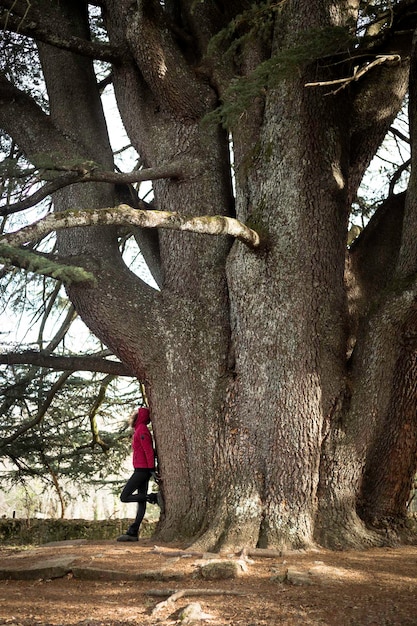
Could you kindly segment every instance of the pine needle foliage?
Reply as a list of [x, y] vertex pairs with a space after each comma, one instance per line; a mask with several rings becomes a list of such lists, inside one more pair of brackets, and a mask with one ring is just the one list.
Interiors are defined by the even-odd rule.
[[[287, 46], [275, 52], [266, 60], [258, 65], [249, 76], [236, 76], [222, 98], [222, 104], [206, 117], [206, 121], [221, 124], [226, 128], [230, 128], [234, 122], [253, 102], [257, 98], [266, 94], [267, 90], [276, 88], [281, 82], [300, 75], [306, 67], [318, 61], [347, 51], [356, 41], [348, 27], [330, 26], [325, 28], [313, 29], [299, 33], [294, 45]], [[213, 55], [216, 50], [222, 49], [226, 57], [238, 59], [239, 51], [250, 41], [265, 40], [272, 30], [275, 17], [283, 8], [287, 0], [281, 0], [277, 2], [266, 2], [260, 5], [253, 6], [230, 22], [230, 24], [213, 38], [208, 49], [208, 54]]]
[[207, 52], [209, 56], [217, 54], [220, 49], [225, 51], [227, 58], [233, 58], [236, 53], [249, 41], [259, 39], [263, 40], [267, 38], [273, 25], [276, 14], [280, 13], [287, 0], [281, 0], [275, 1], [269, 0], [262, 3], [254, 4], [248, 9], [244, 11], [229, 22], [227, 26], [214, 36], [209, 44]]

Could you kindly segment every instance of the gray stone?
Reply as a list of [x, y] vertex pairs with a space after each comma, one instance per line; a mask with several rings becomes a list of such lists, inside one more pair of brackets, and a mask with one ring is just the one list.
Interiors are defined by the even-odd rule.
[[182, 624], [186, 624], [190, 626], [194, 624], [200, 624], [201, 620], [205, 620], [212, 619], [212, 616], [203, 612], [200, 603], [196, 602], [192, 602], [181, 610], [179, 614], [179, 619]]
[[235, 578], [242, 574], [242, 567], [237, 561], [212, 561], [200, 567], [200, 574], [204, 579], [211, 580], [218, 580]]
[[286, 581], [291, 584], [296, 585], [310, 585], [314, 583], [311, 577], [307, 572], [298, 570], [290, 567], [287, 572]]
[[288, 568], [284, 565], [280, 566], [276, 566], [272, 568], [271, 569], [272, 575], [270, 579], [272, 582], [276, 582], [281, 583], [285, 582], [287, 578]]
[[71, 572], [71, 564], [77, 557], [73, 555], [66, 555], [68, 556], [48, 559], [42, 561], [42, 562], [25, 566], [24, 562], [17, 566], [12, 565], [0, 568], [0, 579], [19, 580], [28, 580], [51, 579], [63, 577], [67, 574]]

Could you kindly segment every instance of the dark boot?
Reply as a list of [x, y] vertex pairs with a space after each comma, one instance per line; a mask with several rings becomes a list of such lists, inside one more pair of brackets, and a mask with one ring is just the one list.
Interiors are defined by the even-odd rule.
[[136, 535], [137, 536], [130, 534], [127, 533], [120, 536], [115, 540], [118, 542], [137, 542], [138, 540], [138, 536]]

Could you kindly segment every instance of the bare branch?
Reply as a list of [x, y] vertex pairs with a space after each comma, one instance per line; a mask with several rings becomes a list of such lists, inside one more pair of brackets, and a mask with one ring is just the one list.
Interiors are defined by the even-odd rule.
[[392, 54], [390, 55], [376, 55], [376, 58], [372, 61], [366, 64], [361, 67], [355, 68], [353, 75], [345, 78], [328, 81], [322, 81], [310, 83], [306, 83], [304, 87], [329, 86], [340, 84], [342, 85], [335, 90], [329, 93], [334, 95], [346, 87], [352, 82], [360, 80], [365, 74], [375, 67], [387, 63], [391, 65], [395, 65], [401, 63], [401, 56], [397, 54]]
[[[65, 337], [72, 323], [77, 316], [75, 307], [71, 304], [63, 321], [60, 327], [55, 334], [55, 335], [45, 348], [44, 351], [48, 353], [52, 353]], [[45, 325], [49, 315], [53, 309], [55, 300], [61, 287], [61, 282], [56, 283], [55, 296], [51, 298], [44, 316], [42, 320], [38, 337], [38, 343], [39, 349], [42, 349], [42, 338]]]
[[253, 249], [260, 246], [260, 238], [257, 232], [248, 227], [236, 219], [224, 216], [185, 216], [175, 212], [169, 212], [134, 209], [124, 203], [114, 208], [90, 209], [78, 211], [67, 211], [48, 215], [28, 226], [0, 238], [0, 244], [4, 242], [12, 246], [19, 246], [25, 243], [41, 239], [50, 233], [61, 229], [84, 226], [101, 225], [136, 226], [143, 228], [161, 228], [213, 235], [229, 235], [241, 241]]
[[40, 367], [44, 367], [59, 371], [83, 371], [98, 372], [115, 376], [135, 376], [123, 363], [101, 358], [97, 356], [55, 356], [44, 352], [30, 351], [15, 353], [6, 353], [0, 354], [0, 364], [5, 365], [34, 365]]
[[402, 141], [408, 144], [410, 144], [410, 137], [404, 134], [398, 129], [393, 126], [391, 126], [389, 130], [393, 135]]
[[411, 165], [411, 158], [410, 158], [399, 166], [395, 173], [393, 175], [390, 181], [388, 195], [393, 195], [395, 186], [400, 179], [403, 173], [409, 169]]
[[16, 213], [34, 206], [56, 191], [79, 180], [80, 176], [77, 172], [71, 172], [71, 173], [57, 177], [57, 178], [43, 185], [41, 188], [25, 199], [12, 204], [7, 204], [0, 208], [0, 216], [7, 216]]
[[[6, 216], [34, 206], [49, 195], [62, 188], [75, 183], [100, 182], [119, 184], [129, 184], [166, 178], [183, 178], [190, 170], [190, 165], [186, 167], [183, 162], [174, 162], [158, 167], [148, 168], [127, 173], [120, 173], [108, 171], [101, 171], [81, 166], [74, 167], [70, 166], [58, 166], [55, 171], [64, 171], [68, 172], [44, 184], [42, 188], [38, 190], [26, 199], [10, 205], [6, 205], [0, 209], [0, 216]], [[199, 164], [198, 163], [191, 164], [191, 169], [194, 173]]]

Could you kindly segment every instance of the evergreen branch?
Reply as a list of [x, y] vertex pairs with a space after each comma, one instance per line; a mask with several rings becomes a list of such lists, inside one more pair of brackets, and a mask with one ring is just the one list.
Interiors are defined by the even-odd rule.
[[[175, 212], [169, 212], [134, 209], [124, 203], [114, 208], [88, 209], [77, 211], [72, 210], [48, 215], [34, 223], [19, 230], [3, 236], [0, 240], [0, 246], [4, 242], [10, 246], [5, 249], [14, 250], [11, 246], [18, 246], [28, 242], [38, 240], [53, 232], [61, 229], [84, 226], [108, 225], [129, 226], [137, 226], [143, 228], [161, 228], [212, 235], [229, 235], [241, 241], [253, 249], [260, 246], [260, 238], [258, 233], [236, 219], [225, 216], [185, 216]], [[54, 278], [60, 278], [63, 282], [74, 281], [92, 280], [94, 278], [83, 269], [56, 265], [49, 271], [55, 273]]]
[[268, 89], [274, 89], [283, 81], [297, 75], [308, 66], [317, 61], [349, 49], [354, 39], [346, 28], [340, 27], [328, 27], [330, 28], [314, 29], [303, 33], [303, 38], [301, 42], [293, 46], [282, 50], [257, 66], [249, 76], [237, 77], [225, 92], [222, 105], [205, 117], [206, 122], [220, 123], [226, 127], [230, 126], [244, 110], [250, 106], [255, 98], [265, 95]]
[[95, 276], [81, 267], [64, 265], [28, 250], [11, 245], [3, 237], [0, 241], [0, 261], [6, 264], [10, 264], [19, 268], [59, 280], [68, 285], [73, 283], [82, 282], [95, 282]]
[[112, 376], [135, 376], [123, 363], [102, 358], [95, 356], [59, 356], [51, 355], [44, 351], [39, 352], [35, 351], [25, 351], [23, 352], [0, 353], [0, 365], [34, 365], [38, 367], [43, 367], [58, 371], [87, 371], [108, 374]]
[[0, 449], [5, 447], [14, 441], [29, 430], [41, 422], [52, 402], [56, 394], [62, 387], [66, 381], [73, 372], [69, 371], [63, 373], [53, 385], [44, 402], [34, 418], [19, 428], [10, 436], [2, 439], [0, 443]]

